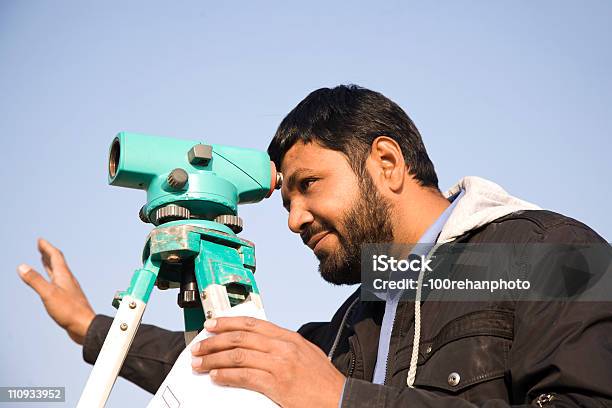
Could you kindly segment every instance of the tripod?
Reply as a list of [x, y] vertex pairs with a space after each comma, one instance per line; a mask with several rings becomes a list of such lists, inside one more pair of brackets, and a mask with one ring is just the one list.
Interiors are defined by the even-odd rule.
[[143, 253], [143, 267], [134, 271], [128, 290], [116, 293], [113, 304], [118, 310], [77, 406], [83, 408], [104, 406], [139, 326], [154, 285], [161, 289], [179, 288], [178, 303], [184, 312], [186, 345], [190, 342], [203, 327], [204, 320], [216, 317], [219, 312], [244, 302], [253, 302], [257, 308], [264, 309], [254, 277], [255, 265], [254, 244], [238, 237], [234, 231], [241, 229], [240, 220], [237, 216], [219, 216], [216, 221], [198, 220], [182, 220], [167, 222], [155, 228], [149, 235]]

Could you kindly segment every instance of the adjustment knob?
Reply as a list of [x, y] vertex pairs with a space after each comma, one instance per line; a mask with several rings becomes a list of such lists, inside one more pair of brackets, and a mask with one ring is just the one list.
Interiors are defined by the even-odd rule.
[[233, 232], [237, 234], [243, 230], [243, 223], [242, 219], [238, 216], [232, 215], [220, 215], [213, 220], [218, 223], [223, 224], [230, 228]]
[[200, 305], [200, 302], [198, 294], [196, 290], [186, 290], [179, 292], [177, 300], [179, 307], [184, 308], [192, 308]]
[[139, 211], [139, 217], [143, 223], [149, 223], [151, 222], [148, 217], [145, 211], [145, 209], [146, 205], [142, 207], [141, 208]]
[[183, 219], [190, 219], [190, 211], [186, 208], [177, 205], [171, 204], [164, 207], [160, 208], [155, 211], [155, 225], [158, 225], [164, 222]]
[[180, 168], [176, 168], [170, 172], [167, 178], [168, 185], [175, 189], [182, 189], [188, 181], [188, 173], [184, 169]]

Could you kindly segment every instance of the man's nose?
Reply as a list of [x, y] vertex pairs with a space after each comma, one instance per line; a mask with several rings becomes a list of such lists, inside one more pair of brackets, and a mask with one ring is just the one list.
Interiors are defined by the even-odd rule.
[[298, 205], [294, 205], [292, 204], [288, 219], [288, 226], [291, 231], [298, 234], [302, 232], [308, 225], [314, 221], [314, 218], [310, 212], [303, 208]]

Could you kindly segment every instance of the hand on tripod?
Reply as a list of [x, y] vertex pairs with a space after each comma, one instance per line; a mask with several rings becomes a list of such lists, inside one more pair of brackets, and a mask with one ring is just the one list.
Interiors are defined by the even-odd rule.
[[50, 282], [29, 265], [23, 264], [18, 267], [18, 272], [23, 281], [35, 290], [41, 299], [48, 313], [58, 325], [62, 327], [75, 342], [82, 345], [89, 326], [95, 317], [95, 313], [82, 290], [78, 282], [70, 270], [61, 251], [43, 239], [38, 239], [38, 249], [42, 257], [42, 262], [50, 279]]

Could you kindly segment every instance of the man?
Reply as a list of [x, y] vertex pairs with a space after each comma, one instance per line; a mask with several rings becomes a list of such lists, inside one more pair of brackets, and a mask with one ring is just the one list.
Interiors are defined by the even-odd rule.
[[[609, 303], [479, 301], [475, 302], [430, 302], [422, 292], [423, 300], [401, 302], [389, 295], [384, 302], [364, 302], [358, 290], [345, 302], [328, 323], [307, 323], [296, 333], [254, 318], [221, 318], [205, 322], [208, 330], [217, 334], [193, 347], [193, 365], [195, 371], [208, 372], [216, 383], [257, 390], [284, 407], [504, 407], [521, 404], [567, 407], [600, 407], [612, 405], [612, 308]], [[444, 196], [439, 190], [437, 177], [415, 125], [398, 105], [376, 92], [352, 85], [314, 91], [294, 108], [282, 122], [267, 151], [286, 177], [281, 191], [291, 231], [298, 234], [319, 260], [321, 277], [336, 285], [361, 283], [361, 249], [363, 243], [397, 243], [439, 245], [505, 243], [521, 245], [531, 243], [607, 243], [591, 229], [573, 219], [547, 211], [513, 197], [493, 183], [475, 177], [464, 178]], [[59, 251], [43, 239], [38, 243], [51, 283], [26, 265], [19, 266], [22, 278], [39, 293], [49, 313], [83, 349], [84, 360], [94, 363], [112, 320], [107, 316], [95, 315]], [[182, 334], [142, 324], [120, 375], [154, 393], [184, 346]]]

